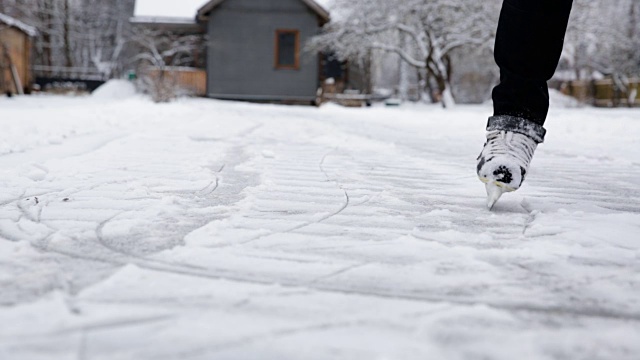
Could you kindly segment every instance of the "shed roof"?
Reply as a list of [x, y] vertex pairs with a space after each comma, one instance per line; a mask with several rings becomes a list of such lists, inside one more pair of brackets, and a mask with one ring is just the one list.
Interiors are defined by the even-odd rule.
[[[304, 3], [316, 13], [320, 18], [326, 22], [330, 19], [328, 11], [323, 7], [315, 0], [299, 0]], [[209, 13], [222, 3], [225, 1], [223, 0], [210, 0], [203, 6], [198, 10], [197, 15], [197, 19], [205, 19]], [[326, 0], [319, 0], [325, 3], [328, 1]]]
[[202, 24], [196, 22], [195, 18], [184, 18], [162, 17], [135, 17], [130, 19], [130, 22], [134, 27], [141, 26], [145, 28], [163, 31], [168, 31], [179, 34], [193, 34], [204, 33], [206, 29]]
[[130, 18], [130, 22], [135, 25], [138, 24], [146, 25], [153, 24], [161, 24], [184, 25], [193, 25], [197, 24], [195, 18], [175, 17], [164, 17], [138, 16]]
[[[210, 6], [214, 1], [206, 0], [183, 0], [179, 1], [173, 0], [136, 0], [132, 22], [137, 23], [172, 23], [191, 24], [196, 21], [196, 16], [200, 14], [199, 10], [206, 6]], [[333, 0], [302, 0], [313, 9], [321, 14], [323, 19], [328, 19], [328, 13], [326, 10]], [[218, 1], [217, 4], [213, 4], [212, 9], [223, 1]]]
[[0, 24], [4, 24], [10, 27], [16, 28], [27, 34], [27, 35], [31, 37], [35, 37], [38, 32], [36, 28], [4, 14], [0, 13]]
[[185, 23], [190, 22], [195, 22], [195, 17], [199, 8], [205, 5], [209, 0], [183, 0], [179, 1], [175, 0], [136, 0], [134, 11], [134, 19], [144, 19], [146, 20], [153, 19], [157, 22], [162, 22], [162, 19], [171, 19], [172, 22], [181, 22]]

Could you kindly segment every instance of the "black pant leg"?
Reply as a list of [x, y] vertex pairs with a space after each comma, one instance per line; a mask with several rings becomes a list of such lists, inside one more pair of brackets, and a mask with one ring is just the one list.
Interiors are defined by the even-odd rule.
[[549, 106], [549, 96], [547, 82], [553, 75], [558, 64], [562, 50], [569, 17], [572, 6], [572, 0], [504, 0], [499, 22], [495, 47], [495, 59], [500, 69], [501, 83], [493, 90], [494, 116], [504, 115], [528, 120], [542, 126], [546, 119]]

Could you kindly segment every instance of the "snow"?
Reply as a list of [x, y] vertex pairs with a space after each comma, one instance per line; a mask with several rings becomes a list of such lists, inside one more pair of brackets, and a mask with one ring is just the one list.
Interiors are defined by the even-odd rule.
[[[640, 161], [639, 109], [554, 108], [551, 112], [546, 143], [538, 148], [528, 179], [520, 191], [503, 196], [492, 213], [485, 209], [484, 185], [475, 177], [475, 158], [482, 148], [485, 122], [491, 110], [488, 106], [460, 106], [448, 111], [435, 106], [405, 104], [394, 108], [289, 107], [191, 99], [157, 105], [144, 98], [31, 96], [0, 100], [0, 297], [0, 359], [481, 359], [635, 359], [640, 351]], [[123, 83], [108, 83], [106, 89], [118, 90]]]
[[332, 10], [335, 0], [314, 0], [315, 2], [326, 10]]
[[36, 28], [32, 26], [26, 24], [18, 20], [1, 13], [0, 14], [0, 23], [4, 24], [8, 26], [18, 28], [29, 36], [33, 37], [37, 36], [38, 32]]
[[207, 3], [210, 1], [206, 0], [182, 0], [178, 1], [172, 0], [136, 0], [134, 11], [134, 17], [145, 17], [156, 18], [160, 17], [175, 18], [187, 18], [191, 19], [195, 18], [198, 10]]
[[550, 101], [550, 105], [555, 108], [571, 108], [583, 106], [587, 106], [581, 104], [578, 100], [572, 97], [565, 95], [559, 91], [554, 89], [550, 89], [549, 92]]
[[93, 99], [104, 100], [120, 100], [127, 99], [133, 97], [136, 93], [135, 85], [131, 82], [126, 80], [110, 80], [96, 89], [92, 94]]

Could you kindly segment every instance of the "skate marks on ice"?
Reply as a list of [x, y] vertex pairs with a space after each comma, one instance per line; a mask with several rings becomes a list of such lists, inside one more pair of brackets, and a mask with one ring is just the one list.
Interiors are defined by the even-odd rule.
[[[255, 276], [267, 282], [270, 276], [281, 284], [289, 286], [304, 284], [301, 278], [312, 276], [295, 270], [295, 278], [288, 274], [279, 274], [267, 264], [268, 259], [305, 265], [306, 270], [313, 269], [310, 255], [320, 258], [315, 263], [341, 265], [310, 281], [314, 288], [384, 296], [403, 296], [429, 301], [473, 302], [481, 300], [491, 306], [517, 308], [587, 316], [622, 317], [638, 317], [632, 310], [616, 311], [614, 306], [575, 308], [571, 291], [555, 290], [554, 295], [537, 303], [532, 301], [540, 291], [546, 291], [549, 284], [542, 279], [537, 287], [527, 291], [531, 295], [515, 301], [493, 296], [493, 287], [501, 278], [512, 279], [514, 288], [527, 288], [530, 268], [517, 263], [528, 261], [526, 246], [520, 248], [524, 230], [533, 221], [524, 209], [504, 220], [491, 220], [494, 214], [487, 214], [489, 219], [478, 215], [478, 211], [458, 196], [441, 196], [444, 179], [451, 181], [450, 173], [434, 174], [420, 171], [428, 167], [416, 160], [420, 166], [395, 166], [391, 169], [376, 168], [367, 163], [365, 154], [356, 162], [352, 152], [343, 154], [338, 150], [325, 157], [323, 168], [338, 186], [320, 194], [301, 194], [298, 189], [289, 192], [278, 189], [283, 183], [285, 187], [297, 186], [300, 179], [292, 179], [290, 169], [276, 168], [268, 171], [263, 170], [263, 182], [269, 184], [256, 193], [257, 212], [245, 213], [235, 224], [212, 224], [205, 239], [237, 239], [235, 251], [245, 254], [253, 252], [252, 270], [247, 274], [243, 266], [223, 270], [236, 276], [245, 273], [245, 280]], [[426, 256], [415, 248], [417, 244], [401, 240], [408, 234], [413, 239], [428, 240], [440, 247], [444, 245], [454, 249], [446, 256]], [[496, 279], [474, 288], [447, 279], [447, 273], [465, 277], [488, 271], [496, 271]], [[334, 192], [334, 204], [338, 204], [339, 189], [346, 191], [353, 204], [327, 219], [317, 211], [331, 207], [331, 202], [321, 202], [318, 198], [330, 199], [330, 191]], [[386, 285], [384, 275], [371, 281], [372, 274], [393, 274], [400, 267], [420, 283], [392, 279]], [[430, 288], [421, 283], [425, 274], [437, 274], [443, 279]], [[300, 155], [300, 164], [294, 172], [309, 182], [309, 177], [298, 169], [303, 166], [314, 170], [313, 161], [303, 161]], [[506, 250], [522, 253], [522, 259], [496, 256]], [[453, 261], [462, 249], [472, 253], [472, 262], [467, 255], [457, 262]], [[427, 202], [416, 201], [416, 189], [429, 195]], [[262, 231], [267, 234], [242, 240], [242, 234]], [[451, 230], [466, 227], [478, 231], [479, 235]], [[263, 219], [277, 230], [266, 230], [263, 223], [256, 223], [256, 219]], [[303, 218], [318, 213], [318, 221], [311, 224]], [[372, 162], [378, 164], [389, 163], [388, 159], [380, 158]], [[322, 185], [315, 184], [308, 189], [322, 189]], [[406, 253], [394, 257], [394, 252], [401, 252], [404, 247]], [[301, 154], [300, 149], [284, 152]], [[375, 255], [371, 256], [369, 248], [375, 248]], [[207, 244], [213, 248], [218, 249], [219, 244]], [[509, 240], [517, 240], [514, 244], [504, 243]], [[276, 200], [284, 200], [281, 208]], [[319, 157], [320, 150], [311, 153]], [[450, 192], [457, 191], [454, 183]], [[240, 259], [230, 262], [241, 264]], [[280, 164], [290, 164], [290, 159]]]
[[[11, 281], [25, 277], [10, 265], [0, 298], [0, 303], [11, 304], [36, 298], [55, 289], [76, 293], [84, 287], [107, 276], [118, 268], [129, 263], [144, 265], [172, 267], [172, 263], [150, 258], [154, 253], [183, 244], [184, 235], [210, 221], [212, 217], [225, 215], [211, 210], [212, 206], [235, 202], [239, 192], [252, 182], [247, 174], [239, 189], [231, 187], [232, 181], [218, 194], [225, 165], [218, 158], [226, 158], [232, 170], [235, 161], [243, 162], [241, 150], [231, 144], [217, 146], [196, 144], [187, 138], [178, 136], [153, 138], [130, 134], [93, 147], [84, 147], [72, 142], [61, 144], [58, 153], [70, 155], [51, 158], [32, 157], [47, 164], [24, 165], [20, 173], [30, 175], [29, 167], [51, 170], [37, 181], [32, 180], [31, 176], [8, 178], [9, 191], [17, 195], [2, 202], [0, 209], [0, 237], [14, 241], [28, 241], [37, 252], [28, 251], [25, 255], [44, 264], [38, 277], [28, 281]], [[157, 151], [170, 142], [188, 152], [168, 155]], [[189, 263], [178, 268], [199, 269]]]

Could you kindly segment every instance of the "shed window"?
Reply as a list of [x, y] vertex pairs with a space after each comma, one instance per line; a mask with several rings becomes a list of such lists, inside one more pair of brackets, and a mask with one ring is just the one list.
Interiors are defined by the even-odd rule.
[[299, 30], [276, 30], [276, 63], [275, 65], [277, 69], [299, 69]]

